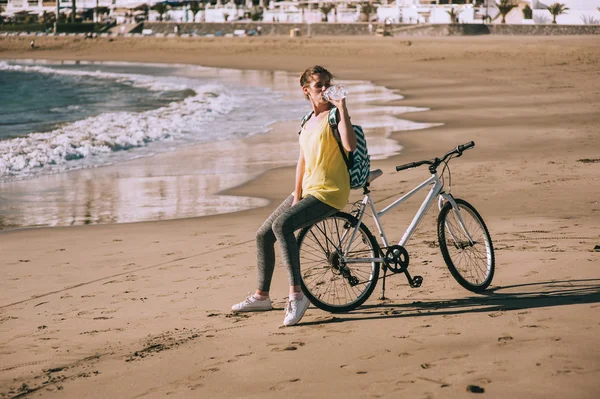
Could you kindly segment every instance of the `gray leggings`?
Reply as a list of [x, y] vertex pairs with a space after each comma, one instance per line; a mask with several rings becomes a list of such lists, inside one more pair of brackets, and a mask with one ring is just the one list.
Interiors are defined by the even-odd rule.
[[275, 252], [274, 247], [275, 241], [279, 241], [284, 264], [288, 270], [288, 278], [290, 286], [300, 285], [300, 271], [299, 250], [294, 232], [304, 227], [311, 225], [336, 213], [338, 210], [309, 195], [304, 198], [292, 207], [293, 199], [292, 194], [270, 215], [257, 232], [257, 255], [258, 277], [258, 289], [262, 291], [269, 291], [275, 264]]

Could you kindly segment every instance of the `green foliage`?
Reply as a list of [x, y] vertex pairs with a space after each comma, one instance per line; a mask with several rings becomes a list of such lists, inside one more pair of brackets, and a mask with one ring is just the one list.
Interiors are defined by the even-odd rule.
[[328, 15], [335, 7], [336, 6], [330, 3], [323, 3], [319, 8], [323, 15], [322, 21], [324, 22], [328, 22]]
[[369, 2], [370, 3], [365, 3], [361, 4], [361, 12], [365, 14], [368, 23], [370, 20], [370, 16], [376, 12], [377, 8], [377, 6], [376, 6]]
[[152, 10], [156, 11], [159, 15], [159, 20], [162, 21], [163, 19], [163, 15], [168, 11], [169, 7], [166, 3], [156, 3], [152, 8]]
[[98, 15], [102, 15], [110, 13], [110, 7], [100, 6], [96, 8], [95, 9], [98, 14]]
[[556, 17], [559, 15], [566, 13], [569, 9], [565, 4], [559, 3], [554, 3], [548, 7], [548, 11], [552, 14], [553, 18], [552, 24], [556, 24]]
[[524, 19], [532, 19], [533, 15], [533, 12], [528, 3], [523, 9], [522, 11]]
[[517, 7], [517, 4], [513, 3], [513, 0], [500, 0], [500, 1], [497, 5], [497, 7], [499, 11], [502, 16], [502, 20], [501, 23], [505, 24], [506, 22], [505, 18], [508, 13], [514, 8]]
[[51, 24], [33, 23], [35, 24], [13, 23], [7, 23], [0, 26], [0, 32], [44, 32], [53, 26]]
[[189, 9], [192, 14], [192, 18], [195, 18], [196, 14], [202, 9], [199, 2], [198, 1], [194, 1], [189, 4]]
[[260, 21], [263, 19], [263, 15], [264, 11], [262, 7], [254, 6], [250, 9], [250, 19], [253, 21]]
[[449, 15], [451, 19], [451, 23], [457, 23], [458, 21], [458, 17], [461, 12], [461, 11], [455, 8], [452, 8], [448, 11], [446, 11]]
[[56, 21], [56, 14], [52, 12], [44, 12], [43, 16], [43, 20], [42, 22], [46, 24], [54, 24]]

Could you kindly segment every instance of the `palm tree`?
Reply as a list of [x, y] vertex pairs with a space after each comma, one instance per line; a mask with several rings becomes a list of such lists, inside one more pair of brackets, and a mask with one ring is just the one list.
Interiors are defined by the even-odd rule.
[[110, 12], [110, 8], [105, 6], [98, 6], [94, 8], [94, 12], [96, 16], [96, 22], [100, 22], [100, 16], [106, 14], [107, 14]]
[[528, 3], [522, 10], [523, 16], [524, 19], [528, 19], [531, 20], [533, 16], [533, 11], [529, 5]]
[[333, 4], [329, 3], [325, 3], [319, 7], [319, 10], [322, 12], [323, 16], [322, 21], [324, 22], [328, 22], [328, 15], [331, 11], [331, 10], [335, 8], [335, 7]]
[[258, 6], [252, 6], [249, 11], [251, 20], [254, 21], [259, 21], [263, 19], [264, 10], [262, 7]]
[[500, 0], [500, 3], [496, 5], [499, 11], [502, 16], [502, 21], [500, 22], [504, 24], [506, 23], [505, 16], [514, 8], [518, 6], [511, 1], [513, 0]]
[[552, 14], [553, 18], [552, 23], [554, 24], [558, 23], [556, 21], [556, 17], [564, 13], [569, 9], [565, 4], [559, 3], [558, 2], [553, 4], [548, 7], [548, 11]]
[[309, 9], [309, 5], [305, 3], [299, 3], [298, 7], [300, 8], [301, 12], [302, 21], [304, 24], [305, 20], [305, 12], [308, 7]]
[[72, 22], [75, 23], [76, 21], [76, 0], [72, 0], [72, 12], [71, 16], [72, 18]]
[[370, 3], [367, 3], [361, 4], [361, 12], [365, 14], [367, 22], [371, 21], [370, 20], [370, 16], [377, 11], [377, 6], [374, 5], [369, 2]]
[[461, 11], [455, 8], [452, 8], [448, 11], [446, 11], [449, 15], [451, 19], [451, 23], [457, 23], [458, 19], [458, 15], [462, 12]]
[[167, 12], [169, 8], [166, 3], [157, 3], [151, 8], [159, 14], [159, 21], [162, 21], [163, 19], [163, 15]]
[[195, 22], [195, 18], [197, 13], [202, 9], [203, 9], [203, 6], [201, 7], [199, 2], [198, 1], [194, 1], [189, 4], [189, 9], [192, 14], [192, 18], [193, 22]]

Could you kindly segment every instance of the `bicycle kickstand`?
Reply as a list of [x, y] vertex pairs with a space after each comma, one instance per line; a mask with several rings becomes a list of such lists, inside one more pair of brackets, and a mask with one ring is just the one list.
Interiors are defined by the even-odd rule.
[[387, 267], [384, 267], [384, 273], [382, 287], [382, 293], [380, 298], [378, 299], [380, 300], [384, 300], [388, 299], [385, 296], [385, 285], [387, 273]]

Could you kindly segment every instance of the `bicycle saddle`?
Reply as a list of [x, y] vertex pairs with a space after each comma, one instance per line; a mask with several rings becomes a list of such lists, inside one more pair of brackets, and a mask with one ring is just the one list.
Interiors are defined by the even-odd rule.
[[383, 175], [383, 171], [380, 169], [376, 169], [374, 170], [370, 170], [367, 180], [367, 183], [371, 183], [372, 182], [379, 177]]

